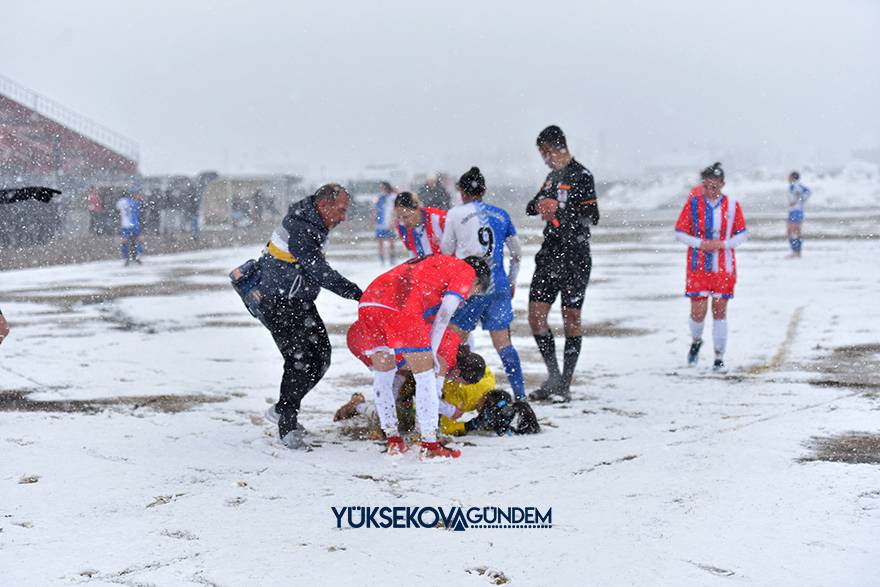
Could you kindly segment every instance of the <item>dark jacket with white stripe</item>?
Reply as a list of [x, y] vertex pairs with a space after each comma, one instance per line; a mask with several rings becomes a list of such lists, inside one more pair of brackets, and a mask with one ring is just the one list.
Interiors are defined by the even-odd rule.
[[363, 294], [358, 285], [345, 278], [328, 264], [323, 251], [329, 232], [319, 214], [312, 195], [291, 204], [280, 226], [276, 228], [260, 262], [262, 274], [260, 286], [265, 296], [294, 298], [313, 302], [323, 287], [344, 298], [356, 300]]

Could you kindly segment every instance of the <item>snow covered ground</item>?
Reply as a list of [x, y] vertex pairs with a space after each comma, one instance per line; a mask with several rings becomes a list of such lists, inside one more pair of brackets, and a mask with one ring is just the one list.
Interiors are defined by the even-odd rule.
[[[276, 393], [282, 363], [269, 334], [250, 317], [227, 283], [227, 270], [259, 252], [256, 247], [151, 257], [139, 268], [106, 262], [0, 273], [0, 303], [14, 331], [0, 349], [0, 584], [246, 585], [332, 584], [515, 585], [877, 585], [880, 571], [880, 466], [815, 460], [814, 440], [855, 432], [880, 434], [877, 240], [862, 239], [880, 219], [869, 212], [808, 214], [804, 260], [788, 261], [781, 211], [749, 217], [754, 239], [740, 250], [737, 298], [730, 304], [729, 374], [713, 376], [706, 348], [699, 368], [685, 369], [687, 302], [682, 298], [684, 251], [671, 237], [672, 210], [637, 218], [612, 211], [597, 230], [593, 276], [585, 310], [588, 330], [571, 404], [535, 406], [544, 428], [538, 437], [470, 436], [459, 442], [464, 455], [455, 462], [419, 463], [413, 454], [389, 460], [378, 443], [354, 439], [331, 415], [355, 390], [369, 394], [369, 373], [344, 349], [344, 331], [357, 312], [355, 304], [324, 292], [318, 302], [335, 346], [332, 366], [322, 383], [305, 399], [302, 419], [315, 450], [295, 453], [283, 448], [261, 415]], [[552, 509], [552, 529], [337, 529], [331, 506], [533, 506]], [[542, 366], [525, 321], [527, 290], [536, 244], [530, 243], [519, 286], [515, 334], [530, 388], [540, 383]], [[364, 286], [380, 271], [371, 243], [330, 247], [331, 263]], [[498, 373], [502, 370], [487, 336], [479, 335], [478, 348]]]

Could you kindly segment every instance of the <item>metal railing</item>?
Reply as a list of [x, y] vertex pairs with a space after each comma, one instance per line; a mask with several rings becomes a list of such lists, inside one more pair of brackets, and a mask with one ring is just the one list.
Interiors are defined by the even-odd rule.
[[0, 94], [5, 96], [46, 117], [136, 162], [139, 162], [139, 148], [136, 142], [86, 117], [79, 114], [55, 101], [45, 97], [32, 90], [23, 86], [0, 74]]

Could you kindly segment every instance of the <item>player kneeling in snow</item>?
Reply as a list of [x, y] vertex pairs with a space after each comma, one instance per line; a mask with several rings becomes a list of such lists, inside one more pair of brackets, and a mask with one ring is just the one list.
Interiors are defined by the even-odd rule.
[[416, 387], [416, 413], [421, 439], [421, 457], [458, 457], [460, 452], [443, 448], [436, 439], [439, 404], [439, 391], [435, 370], [441, 366], [436, 357], [444, 334], [452, 315], [469, 295], [485, 291], [490, 282], [490, 270], [484, 259], [476, 257], [461, 259], [439, 255], [433, 255], [409, 261], [379, 276], [368, 286], [360, 300], [358, 320], [372, 339], [366, 354], [370, 359], [373, 372], [376, 405], [382, 427], [386, 434], [390, 453], [407, 451], [407, 446], [399, 435], [393, 388], [397, 367], [396, 355], [400, 354], [412, 372]]

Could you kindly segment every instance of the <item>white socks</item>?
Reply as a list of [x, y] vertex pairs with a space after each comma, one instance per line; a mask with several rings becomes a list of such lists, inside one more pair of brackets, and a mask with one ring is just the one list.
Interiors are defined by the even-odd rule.
[[689, 317], [688, 322], [692, 338], [694, 341], [701, 340], [702, 338], [704, 327], [704, 321], [698, 322]]
[[373, 372], [373, 386], [375, 397], [375, 402], [381, 426], [387, 436], [399, 436], [395, 396], [393, 389], [396, 374], [396, 370], [384, 372], [375, 370]]
[[726, 349], [726, 347], [728, 332], [727, 320], [713, 320], [713, 339], [716, 358], [722, 358]]
[[438, 421], [439, 399], [437, 391], [437, 380], [432, 369], [424, 372], [414, 374], [416, 385], [416, 394], [415, 399], [417, 420], [422, 439], [426, 442], [435, 442]]
[[[728, 335], [728, 330], [727, 319], [722, 320], [713, 320], [713, 339], [716, 358], [722, 358], [726, 350], [727, 339]], [[693, 340], [702, 340], [705, 321], [697, 322], [689, 317], [688, 321], [691, 335]]]

